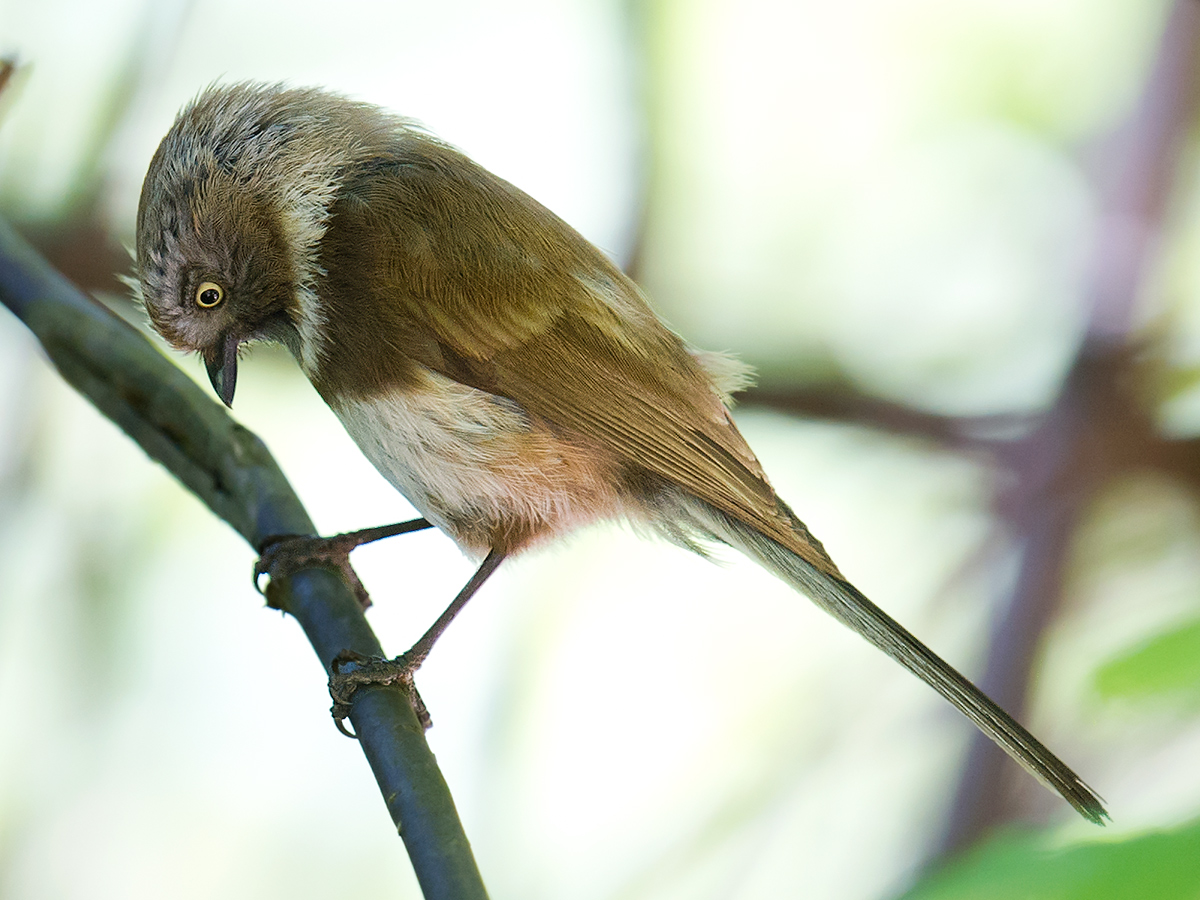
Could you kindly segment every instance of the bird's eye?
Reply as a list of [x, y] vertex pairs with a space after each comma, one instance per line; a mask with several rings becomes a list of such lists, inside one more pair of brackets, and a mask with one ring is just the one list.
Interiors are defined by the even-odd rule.
[[207, 281], [200, 284], [197, 289], [195, 298], [198, 306], [206, 309], [215, 307], [221, 304], [225, 297], [225, 290], [219, 285], [211, 281]]

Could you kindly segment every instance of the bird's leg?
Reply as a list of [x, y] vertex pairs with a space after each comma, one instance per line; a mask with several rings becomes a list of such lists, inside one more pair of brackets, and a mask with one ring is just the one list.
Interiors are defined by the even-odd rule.
[[457, 615], [504, 559], [506, 554], [492, 549], [471, 578], [445, 610], [426, 632], [409, 650], [392, 660], [365, 657], [345, 650], [332, 660], [332, 674], [329, 681], [330, 695], [334, 702], [331, 711], [338, 728], [345, 734], [353, 736], [342, 723], [351, 713], [353, 695], [361, 686], [396, 684], [402, 688], [412, 704], [423, 727], [428, 730], [432, 723], [427, 709], [415, 688], [414, 674], [428, 656], [436, 642]]
[[369, 595], [349, 563], [349, 553], [361, 545], [385, 538], [429, 528], [432, 524], [422, 517], [410, 521], [324, 537], [305, 535], [284, 535], [268, 538], [259, 549], [260, 557], [254, 565], [255, 586], [265, 596], [266, 592], [260, 585], [260, 579], [265, 573], [275, 579], [308, 568], [322, 567], [335, 569], [341, 572], [364, 610], [371, 605]]

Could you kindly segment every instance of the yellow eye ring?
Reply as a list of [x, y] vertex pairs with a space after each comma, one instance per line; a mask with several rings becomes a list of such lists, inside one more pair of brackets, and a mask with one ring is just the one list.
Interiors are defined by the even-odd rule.
[[219, 285], [210, 281], [205, 281], [198, 286], [195, 297], [195, 301], [198, 306], [206, 309], [213, 308], [221, 304], [225, 297], [225, 290]]

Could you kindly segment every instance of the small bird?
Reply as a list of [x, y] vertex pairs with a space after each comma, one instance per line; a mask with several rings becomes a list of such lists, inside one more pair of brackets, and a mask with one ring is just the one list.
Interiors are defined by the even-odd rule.
[[988, 697], [848, 583], [819, 542], [775, 492], [728, 412], [729, 395], [747, 384], [746, 370], [725, 356], [691, 349], [656, 317], [640, 289], [601, 252], [537, 201], [409, 121], [380, 108], [315, 89], [243, 83], [209, 87], [181, 110], [149, 165], [138, 207], [135, 287], [154, 327], [174, 348], [201, 354], [219, 399], [232, 405], [240, 347], [255, 340], [282, 343], [370, 461], [423, 515], [483, 565], [445, 616], [443, 626], [503, 559], [598, 520], [623, 518], [698, 553], [714, 543], [735, 547], [798, 590], [933, 687], [1030, 772], [1097, 825], [1108, 817], [1100, 800], [1077, 775]]

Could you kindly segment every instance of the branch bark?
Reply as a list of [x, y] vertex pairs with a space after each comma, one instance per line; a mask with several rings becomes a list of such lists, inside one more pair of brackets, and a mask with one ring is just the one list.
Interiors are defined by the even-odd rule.
[[[314, 525], [263, 442], [239, 424], [134, 329], [102, 305], [79, 292], [0, 219], [0, 300], [32, 330], [63, 377], [258, 550], [274, 535], [315, 533]], [[408, 700], [395, 688], [370, 688], [357, 693], [351, 720], [427, 900], [476, 900], [487, 895], [450, 793]], [[384, 655], [353, 593], [336, 572], [312, 568], [272, 581], [270, 604], [290, 613], [300, 624], [327, 672], [334, 656], [344, 649], [370, 656]]]

